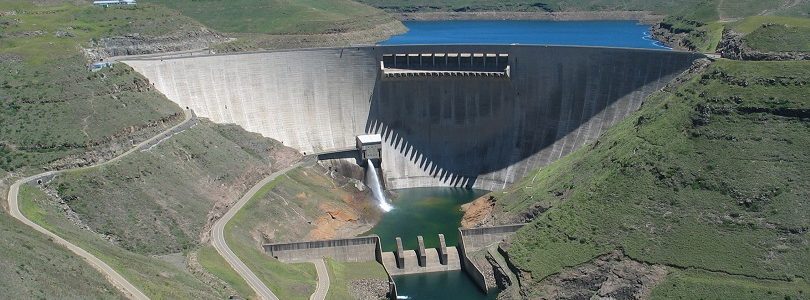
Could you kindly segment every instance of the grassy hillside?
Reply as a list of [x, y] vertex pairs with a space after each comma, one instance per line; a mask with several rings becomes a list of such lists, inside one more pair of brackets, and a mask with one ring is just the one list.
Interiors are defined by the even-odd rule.
[[733, 1], [717, 0], [685, 0], [663, 1], [629, 0], [548, 0], [540, 1], [518, 0], [493, 1], [489, 0], [454, 0], [440, 1], [418, 0], [359, 0], [361, 2], [390, 11], [401, 12], [424, 11], [568, 11], [633, 11], [646, 10], [668, 15], [701, 15], [706, 18], [716, 19], [721, 16], [727, 18], [743, 17], [761, 13], [786, 15], [805, 16], [809, 13], [810, 4], [801, 2], [796, 3], [792, 7], [780, 0], [737, 0]]
[[[531, 295], [533, 284], [564, 269], [584, 263], [600, 255], [620, 248], [628, 258], [687, 272], [673, 272], [655, 293], [671, 297], [693, 295], [694, 288], [710, 295], [727, 295], [720, 298], [750, 298], [749, 292], [774, 298], [795, 297], [810, 289], [801, 279], [810, 276], [810, 240], [806, 231], [810, 226], [810, 210], [806, 202], [810, 197], [810, 184], [804, 179], [810, 177], [810, 134], [810, 101], [806, 96], [810, 91], [810, 62], [738, 62], [722, 60], [674, 91], [658, 93], [649, 99], [641, 110], [610, 130], [593, 146], [584, 148], [527, 178], [532, 178], [496, 195], [502, 215], [518, 216], [537, 207], [550, 208], [516, 235], [509, 249], [509, 257], [516, 267], [531, 274], [532, 279], [523, 287]], [[777, 280], [780, 284], [772, 285], [760, 280]]]
[[301, 156], [297, 152], [273, 140], [249, 133], [234, 125], [215, 125], [206, 120], [198, 125], [175, 136], [151, 150], [131, 155], [114, 164], [86, 171], [71, 172], [59, 177], [50, 184], [70, 208], [76, 212], [84, 224], [116, 241], [122, 248], [142, 254], [164, 254], [186, 251], [199, 245], [202, 234], [215, 216], [224, 212], [225, 208], [264, 176], [288, 165]]
[[225, 227], [224, 232], [226, 241], [235, 254], [281, 299], [307, 299], [315, 290], [317, 275], [314, 265], [308, 263], [294, 264], [286, 264], [273, 259], [264, 253], [261, 247], [262, 237], [253, 230], [258, 222], [267, 221], [266, 215], [262, 212], [254, 209], [257, 202], [268, 194], [273, 188], [279, 184], [280, 180], [276, 179], [265, 186], [243, 207]]
[[[366, 194], [359, 192], [349, 180], [339, 175], [329, 176], [327, 170], [317, 164], [293, 170], [264, 186], [226, 226], [225, 235], [229, 244], [236, 254], [282, 299], [307, 299], [314, 290], [316, 275], [313, 264], [285, 264], [271, 258], [262, 252], [261, 247], [262, 242], [284, 242], [353, 236], [366, 231], [371, 227], [367, 223], [377, 211], [368, 200]], [[343, 295], [348, 289], [348, 284], [360, 277], [344, 269], [352, 264], [332, 264], [333, 270], [343, 281], [331, 282], [338, 294]], [[367, 278], [378, 278], [374, 275], [377, 270], [363, 264], [356, 265], [372, 271]]]
[[367, 262], [340, 262], [328, 258], [326, 262], [330, 279], [330, 287], [326, 299], [358, 299], [352, 292], [351, 285], [368, 284], [369, 280], [373, 280], [376, 282], [382, 282], [384, 287], [387, 287], [387, 274], [382, 266], [375, 261]]
[[206, 271], [222, 280], [235, 289], [239, 294], [248, 298], [249, 299], [255, 299], [257, 298], [253, 290], [248, 284], [228, 263], [212, 246], [205, 246], [199, 250], [198, 255], [199, 262]]
[[[99, 235], [76, 226], [72, 221], [67, 219], [62, 209], [54, 203], [53, 199], [36, 187], [30, 186], [23, 186], [20, 191], [20, 209], [28, 218], [86, 250], [104, 261], [149, 297], [157, 299], [221, 299], [228, 296], [220, 287], [208, 285], [193, 275], [182, 266], [155, 257], [138, 254], [126, 250], [107, 241]], [[66, 286], [64, 288], [81, 289], [86, 285], [76, 282], [74, 286]], [[59, 282], [64, 285], [71, 282]], [[82, 265], [84, 269], [90, 267]]]
[[100, 273], [89, 267], [77, 256], [65, 249], [56, 246], [43, 235], [31, 234], [30, 229], [14, 220], [4, 212], [0, 212], [0, 270], [0, 287], [4, 298], [15, 299], [31, 298], [50, 299], [63, 298], [86, 299], [119, 299], [123, 298], [114, 287], [104, 280]]
[[235, 0], [229, 1], [207, 0], [200, 1], [186, 0], [149, 0], [149, 2], [158, 3], [177, 10], [185, 15], [196, 19], [210, 27], [223, 32], [242, 33], [291, 34], [333, 33], [369, 29], [379, 24], [393, 21], [385, 13], [372, 7], [349, 0], [299, 0], [295, 1], [273, 0], [269, 1], [249, 0]]
[[107, 10], [91, 6], [66, 4], [37, 6], [28, 1], [0, 1], [0, 101], [0, 163], [0, 168], [9, 171], [25, 167], [49, 166], [53, 168], [85, 164], [110, 157], [127, 149], [132, 143], [142, 140], [179, 121], [180, 110], [151, 87], [144, 78], [123, 65], [116, 65], [113, 69], [95, 73], [89, 71], [80, 50], [94, 39], [137, 32], [145, 36], [164, 34], [173, 30], [182, 30], [197, 23], [189, 19], [174, 15], [168, 9], [152, 6]]
[[[202, 120], [196, 126], [177, 134], [150, 150], [136, 153], [112, 164], [59, 176], [47, 185], [65, 201], [63, 205], [36, 187], [27, 187], [23, 203], [26, 216], [83, 247], [109, 264], [148, 295], [157, 298], [218, 298], [229, 295], [225, 289], [210, 284], [203, 277], [193, 274], [185, 262], [187, 253], [196, 249], [213, 219], [221, 213], [259, 178], [290, 164], [301, 155], [277, 142], [245, 131], [235, 125], [217, 125]], [[203, 249], [197, 257], [203, 268], [212, 270], [239, 293], [245, 293], [244, 283], [230, 276], [222, 265], [219, 257]], [[154, 255], [173, 256], [181, 260], [163, 261]], [[68, 207], [77, 213], [64, 213]]]

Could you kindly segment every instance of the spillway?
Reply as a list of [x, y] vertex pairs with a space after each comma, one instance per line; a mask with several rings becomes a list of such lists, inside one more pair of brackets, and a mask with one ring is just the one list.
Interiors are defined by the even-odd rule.
[[[180, 106], [192, 108], [198, 115], [220, 123], [233, 123], [308, 153], [353, 147], [357, 135], [371, 133], [383, 136], [382, 173], [387, 188], [451, 186], [498, 190], [520, 179], [531, 170], [544, 166], [596, 139], [611, 126], [639, 108], [644, 98], [658, 90], [703, 55], [682, 52], [611, 48], [514, 45], [428, 45], [422, 46], [378, 46], [277, 51], [186, 57], [143, 58], [124, 61], [152, 81], [155, 87]], [[445, 72], [451, 61], [444, 55], [445, 64], [437, 68], [437, 54], [449, 53], [492, 54], [505, 60], [493, 70], [491, 62], [486, 71], [499, 70], [505, 62], [510, 67], [504, 72], [467, 72], [461, 58], [452, 56], [460, 62], [453, 67], [465, 72]], [[387, 73], [381, 67], [387, 56], [391, 63], [406, 63], [424, 70]], [[471, 64], [479, 56], [470, 55]], [[487, 64], [486, 58], [478, 64]]]
[[374, 165], [372, 160], [368, 159], [366, 163], [367, 168], [366, 179], [366, 183], [371, 190], [373, 195], [378, 202], [379, 208], [384, 211], [387, 212], [393, 209], [393, 206], [390, 205], [387, 200]]

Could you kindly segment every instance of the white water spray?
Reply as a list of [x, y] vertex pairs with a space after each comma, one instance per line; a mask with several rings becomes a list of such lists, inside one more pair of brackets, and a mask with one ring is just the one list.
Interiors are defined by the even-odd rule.
[[377, 199], [379, 207], [384, 211], [387, 212], [394, 208], [388, 202], [383, 191], [375, 168], [370, 158], [367, 162], [368, 166], [366, 174], [366, 183], [370, 188], [374, 197]]

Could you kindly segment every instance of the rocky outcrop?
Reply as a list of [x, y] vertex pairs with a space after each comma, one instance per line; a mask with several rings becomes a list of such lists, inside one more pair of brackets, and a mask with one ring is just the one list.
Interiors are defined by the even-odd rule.
[[461, 226], [464, 228], [471, 228], [483, 226], [492, 223], [493, 215], [493, 210], [495, 206], [496, 198], [490, 194], [481, 197], [469, 203], [462, 205], [461, 208], [464, 213], [463, 217], [461, 221]]
[[678, 32], [662, 22], [654, 24], [651, 28], [650, 33], [655, 39], [672, 48], [677, 50], [694, 51], [696, 50], [696, 46], [689, 40], [689, 32]]
[[[666, 276], [668, 272], [664, 266], [647, 264], [633, 260], [623, 255], [621, 251], [614, 252], [598, 257], [591, 261], [582, 265], [564, 270], [560, 273], [548, 277], [530, 287], [522, 286], [519, 294], [524, 295], [530, 294], [535, 299], [648, 299], [654, 287], [658, 285]], [[498, 299], [514, 299], [509, 296], [517, 293], [501, 293]]]
[[339, 47], [362, 44], [373, 44], [380, 41], [388, 39], [390, 36], [406, 32], [408, 30], [400, 21], [395, 20], [381, 24], [369, 29], [351, 31], [316, 34], [238, 34], [234, 35], [235, 39], [231, 42], [221, 44], [214, 48], [218, 53], [233, 52], [239, 52], [266, 49], [288, 49], [322, 47]]
[[147, 54], [204, 49], [231, 39], [220, 34], [203, 27], [194, 30], [174, 32], [166, 35], [153, 37], [143, 35], [136, 33], [126, 35], [99, 39], [92, 41], [90, 47], [84, 49], [86, 55], [90, 60], [97, 61], [108, 57], [117, 56]]
[[745, 45], [742, 34], [727, 29], [723, 31], [723, 36], [717, 48], [717, 51], [723, 58], [739, 60], [764, 61], [804, 60], [810, 60], [810, 53], [806, 52], [766, 52], [753, 49]]
[[359, 279], [351, 282], [349, 286], [349, 292], [356, 300], [366, 300], [387, 299], [386, 295], [388, 292], [388, 281], [383, 279]]

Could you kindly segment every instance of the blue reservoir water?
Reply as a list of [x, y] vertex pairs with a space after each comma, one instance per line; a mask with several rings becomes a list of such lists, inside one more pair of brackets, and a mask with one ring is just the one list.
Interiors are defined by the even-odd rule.
[[408, 21], [403, 23], [410, 30], [403, 34], [395, 36], [378, 44], [384, 45], [423, 44], [536, 44], [559, 45], [598, 46], [657, 49], [670, 49], [652, 38], [649, 33], [650, 27], [634, 21], [489, 21], [477, 20], [475, 21]]

